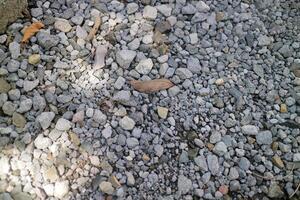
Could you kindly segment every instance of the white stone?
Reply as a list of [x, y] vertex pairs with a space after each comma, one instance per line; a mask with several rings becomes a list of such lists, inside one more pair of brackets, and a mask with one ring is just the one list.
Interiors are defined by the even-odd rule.
[[156, 8], [149, 5], [145, 6], [145, 7], [143, 11], [143, 16], [145, 19], [149, 19], [154, 20], [157, 16], [157, 10]]
[[56, 182], [55, 185], [54, 192], [54, 196], [60, 199], [62, 199], [69, 191], [69, 182], [67, 181], [63, 181], [59, 182]]
[[71, 123], [70, 121], [63, 118], [59, 118], [57, 122], [55, 128], [61, 131], [68, 131], [71, 127]]
[[191, 44], [195, 44], [198, 43], [198, 37], [197, 33], [191, 33], [190, 36], [190, 42]]
[[45, 149], [49, 147], [52, 143], [51, 139], [48, 138], [43, 136], [41, 133], [40, 135], [37, 135], [39, 136], [35, 139], [34, 144], [37, 149]]
[[48, 185], [44, 185], [43, 188], [45, 192], [48, 196], [53, 196], [54, 192], [54, 185], [52, 184], [46, 184]]
[[138, 65], [137, 65], [135, 69], [141, 74], [145, 75], [150, 73], [153, 66], [153, 64], [152, 59], [148, 58], [148, 59], [141, 60]]

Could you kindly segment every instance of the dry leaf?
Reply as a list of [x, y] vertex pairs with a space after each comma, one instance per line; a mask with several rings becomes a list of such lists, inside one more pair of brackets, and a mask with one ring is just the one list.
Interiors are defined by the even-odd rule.
[[86, 39], [88, 41], [92, 40], [97, 32], [101, 24], [101, 20], [100, 16], [97, 15], [95, 18], [94, 26], [93, 27]]
[[134, 80], [130, 81], [130, 83], [133, 87], [136, 90], [140, 92], [147, 93], [157, 92], [158, 91], [167, 89], [175, 85], [169, 80], [167, 79], [155, 79], [153, 80], [146, 81], [142, 81]]
[[22, 38], [22, 43], [24, 43], [28, 42], [29, 39], [37, 33], [40, 29], [44, 27], [44, 24], [41, 22], [36, 22], [32, 23], [29, 27], [27, 27], [24, 33], [23, 40]]

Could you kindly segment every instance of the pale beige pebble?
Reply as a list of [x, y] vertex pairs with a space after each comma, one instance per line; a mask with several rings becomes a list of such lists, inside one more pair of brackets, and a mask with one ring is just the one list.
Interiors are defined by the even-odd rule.
[[35, 65], [39, 63], [40, 61], [40, 54], [33, 54], [29, 56], [28, 61], [30, 64]]
[[76, 145], [77, 146], [81, 145], [80, 144], [80, 140], [76, 133], [71, 132], [69, 133], [70, 141]]
[[55, 182], [59, 177], [58, 178], [57, 168], [56, 170], [55, 166], [53, 166], [45, 170], [44, 175], [44, 179], [49, 180], [51, 182]]
[[121, 187], [121, 185], [117, 178], [115, 178], [117, 177], [113, 175], [111, 176], [110, 176], [109, 180], [113, 187], [117, 188]]
[[20, 128], [24, 128], [27, 122], [26, 123], [26, 118], [22, 115], [18, 113], [14, 112], [16, 113], [13, 113], [13, 118], [12, 116], [13, 123], [16, 127]]
[[90, 156], [90, 160], [92, 165], [99, 167], [100, 165], [100, 160], [98, 156]]
[[168, 114], [168, 109], [167, 108], [158, 106], [157, 109], [157, 110], [159, 117], [163, 118], [161, 119], [166, 119]]
[[224, 79], [220, 78], [216, 80], [215, 83], [217, 85], [224, 85]]
[[113, 194], [114, 190], [114, 189], [111, 183], [106, 181], [102, 181], [104, 182], [101, 182], [99, 186], [101, 191], [105, 193], [110, 195]]

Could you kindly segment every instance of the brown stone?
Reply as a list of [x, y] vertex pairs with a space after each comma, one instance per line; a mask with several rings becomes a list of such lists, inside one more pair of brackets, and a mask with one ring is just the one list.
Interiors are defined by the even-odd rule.
[[7, 93], [11, 88], [11, 86], [5, 79], [1, 78], [0, 79], [0, 93]]
[[284, 168], [284, 164], [282, 160], [279, 156], [275, 155], [276, 156], [273, 156], [272, 160], [275, 166], [277, 166], [279, 168]]

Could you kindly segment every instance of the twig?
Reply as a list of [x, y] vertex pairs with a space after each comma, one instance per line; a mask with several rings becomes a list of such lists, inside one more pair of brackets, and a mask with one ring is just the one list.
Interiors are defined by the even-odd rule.
[[262, 179], [269, 180], [273, 180], [274, 178], [273, 176], [273, 178], [262, 176], [254, 172], [251, 172], [253, 175], [258, 177]]
[[300, 187], [300, 181], [297, 187], [293, 193], [289, 196], [290, 199], [297, 193]]
[[97, 15], [96, 17], [95, 15], [95, 20], [94, 25], [86, 39], [87, 41], [91, 41], [94, 37], [98, 30], [101, 24], [101, 19], [99, 15]]

